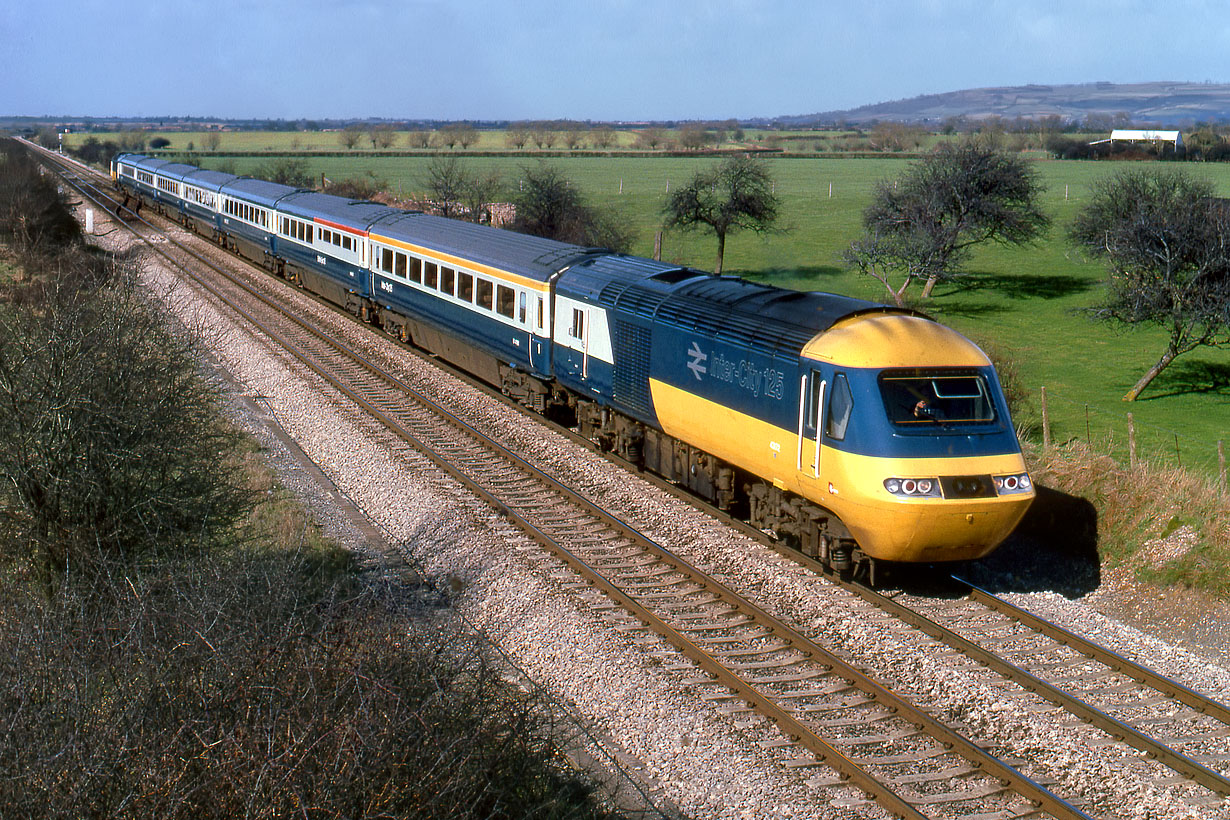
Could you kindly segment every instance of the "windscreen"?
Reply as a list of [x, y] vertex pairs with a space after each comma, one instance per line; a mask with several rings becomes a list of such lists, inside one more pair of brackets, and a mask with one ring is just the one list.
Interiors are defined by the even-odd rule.
[[984, 374], [975, 370], [931, 370], [927, 371], [886, 371], [879, 376], [880, 389], [889, 420], [897, 425], [917, 427], [951, 425], [987, 424], [995, 421], [995, 410]]

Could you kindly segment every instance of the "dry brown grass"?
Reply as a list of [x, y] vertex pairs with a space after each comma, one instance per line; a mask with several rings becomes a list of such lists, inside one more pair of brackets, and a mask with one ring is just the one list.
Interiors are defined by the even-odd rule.
[[1061, 447], [1039, 448], [1027, 454], [1037, 483], [1092, 502], [1098, 513], [1099, 554], [1104, 565], [1134, 567], [1140, 580], [1162, 585], [1181, 585], [1224, 596], [1230, 593], [1230, 497], [1210, 477], [1186, 469], [1140, 462], [1132, 469], [1076, 440]]

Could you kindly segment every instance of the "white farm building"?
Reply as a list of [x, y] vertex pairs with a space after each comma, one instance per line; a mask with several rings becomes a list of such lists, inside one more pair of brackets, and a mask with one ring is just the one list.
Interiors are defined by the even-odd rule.
[[1089, 144], [1094, 145], [1100, 145], [1117, 142], [1150, 143], [1170, 143], [1176, 151], [1184, 146], [1180, 131], [1113, 129], [1109, 139], [1098, 140]]

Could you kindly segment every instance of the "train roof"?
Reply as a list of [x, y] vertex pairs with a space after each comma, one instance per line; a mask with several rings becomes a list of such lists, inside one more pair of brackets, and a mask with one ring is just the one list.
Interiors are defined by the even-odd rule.
[[280, 212], [306, 219], [323, 219], [358, 230], [367, 231], [375, 221], [405, 213], [399, 209], [369, 201], [357, 200], [311, 191], [299, 191], [288, 195], [279, 201], [277, 207]]
[[169, 177], [174, 178], [216, 191], [229, 182], [241, 178], [234, 174], [200, 168], [189, 164], [172, 162], [172, 161], [139, 154], [123, 153], [116, 156], [115, 162], [121, 162]]
[[210, 189], [218, 192], [222, 187], [239, 178], [237, 175], [224, 172], [205, 169], [197, 169], [194, 173], [185, 175], [184, 181], [196, 186]]
[[829, 293], [788, 290], [735, 277], [715, 275], [637, 257], [610, 255], [586, 261], [569, 271], [560, 286], [606, 306], [689, 329], [769, 353], [797, 356], [806, 343], [844, 318], [867, 312], [908, 312], [882, 304]]
[[183, 165], [166, 159], [153, 157], [147, 155], [131, 154], [120, 154], [116, 159], [127, 164], [152, 172], [158, 171], [167, 166]]
[[477, 224], [416, 212], [401, 212], [400, 216], [391, 217], [370, 228], [373, 234], [467, 261], [515, 274], [535, 281], [546, 282], [557, 272], [592, 255], [607, 252]]
[[160, 175], [173, 179], [182, 180], [187, 176], [201, 170], [196, 166], [169, 161], [150, 170], [155, 170]]
[[252, 178], [240, 177], [222, 186], [222, 192], [230, 196], [234, 196], [255, 204], [267, 207], [274, 207], [277, 202], [284, 197], [302, 190], [292, 186]]

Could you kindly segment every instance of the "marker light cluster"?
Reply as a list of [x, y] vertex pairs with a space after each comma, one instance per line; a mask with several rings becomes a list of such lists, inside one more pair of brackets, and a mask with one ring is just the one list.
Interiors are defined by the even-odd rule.
[[1025, 493], [1032, 490], [1032, 481], [1027, 473], [1016, 474], [1000, 476], [995, 476], [993, 479], [998, 494], [1003, 495]]
[[937, 498], [941, 496], [940, 485], [938, 479], [932, 478], [889, 478], [884, 481], [884, 485], [887, 491], [900, 498], [923, 498], [932, 497]]

